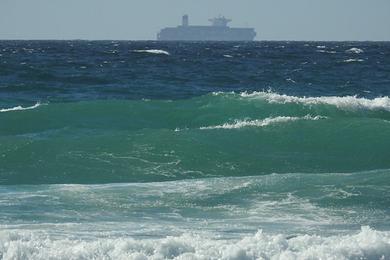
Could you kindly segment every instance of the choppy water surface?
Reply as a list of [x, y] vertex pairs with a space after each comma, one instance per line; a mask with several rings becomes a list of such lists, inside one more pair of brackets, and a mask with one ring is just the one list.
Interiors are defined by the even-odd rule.
[[321, 42], [188, 43], [55, 41], [0, 41], [0, 258], [10, 259], [277, 259], [390, 259], [390, 43]]

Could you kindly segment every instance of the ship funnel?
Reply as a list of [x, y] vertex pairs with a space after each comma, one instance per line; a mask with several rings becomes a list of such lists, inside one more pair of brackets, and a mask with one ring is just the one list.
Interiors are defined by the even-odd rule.
[[189, 26], [189, 19], [188, 15], [184, 15], [182, 18], [182, 26]]

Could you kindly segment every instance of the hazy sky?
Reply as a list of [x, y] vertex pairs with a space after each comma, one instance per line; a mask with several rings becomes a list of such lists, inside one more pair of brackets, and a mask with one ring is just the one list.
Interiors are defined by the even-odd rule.
[[221, 14], [233, 19], [231, 26], [245, 26], [254, 27], [258, 33], [257, 40], [390, 40], [390, 0], [0, 0], [0, 39], [109, 39], [142, 40], [155, 39], [158, 31], [166, 26], [175, 26], [180, 23], [182, 14], [190, 14], [190, 24], [208, 24], [207, 19]]

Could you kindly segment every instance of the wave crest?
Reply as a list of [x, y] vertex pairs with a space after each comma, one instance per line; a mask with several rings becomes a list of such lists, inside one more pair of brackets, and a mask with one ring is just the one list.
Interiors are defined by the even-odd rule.
[[27, 107], [18, 106], [10, 108], [6, 108], [0, 109], [0, 112], [5, 112], [18, 111], [29, 110], [34, 109], [40, 106], [42, 104], [38, 102], [38, 103], [35, 104], [35, 105]]
[[326, 118], [327, 117], [319, 116], [315, 116], [307, 115], [303, 117], [298, 117], [282, 116], [266, 118], [262, 120], [257, 119], [255, 120], [237, 120], [233, 123], [225, 123], [221, 125], [202, 127], [200, 127], [201, 130], [222, 129], [237, 129], [245, 127], [262, 127], [267, 126], [273, 124], [283, 123], [295, 121], [300, 120], [317, 120]]
[[359, 54], [364, 52], [363, 50], [355, 47], [353, 48], [349, 48], [351, 49], [346, 50], [346, 54], [347, 53]]
[[372, 99], [363, 98], [359, 98], [356, 96], [346, 96], [342, 97], [338, 96], [306, 97], [289, 96], [289, 95], [275, 93], [273, 92], [254, 92], [250, 93], [244, 92], [239, 95], [244, 98], [256, 98], [263, 99], [270, 103], [286, 104], [289, 103], [297, 103], [305, 105], [330, 105], [335, 106], [340, 109], [350, 110], [353, 109], [384, 110], [390, 111], [390, 98], [386, 96], [384, 97], [379, 97]]

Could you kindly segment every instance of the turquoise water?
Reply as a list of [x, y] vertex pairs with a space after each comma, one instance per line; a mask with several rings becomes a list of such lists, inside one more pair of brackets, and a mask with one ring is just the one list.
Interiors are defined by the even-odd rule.
[[390, 168], [389, 152], [390, 142], [390, 99], [386, 97], [373, 100], [353, 97], [331, 97], [303, 98], [264, 92], [248, 94], [216, 93], [185, 100], [168, 101], [164, 100], [139, 100], [82, 101], [74, 103], [42, 103], [32, 109], [0, 113], [1, 146], [4, 151], [0, 159], [1, 184], [40, 184], [81, 183], [90, 184], [124, 182], [153, 182], [210, 177], [253, 176], [275, 173], [348, 173]]
[[290, 43], [286, 42], [233, 44], [126, 42], [1, 42], [0, 89], [0, 258], [7, 259], [386, 259], [390, 257], [390, 139], [389, 56], [390, 46], [385, 43]]

